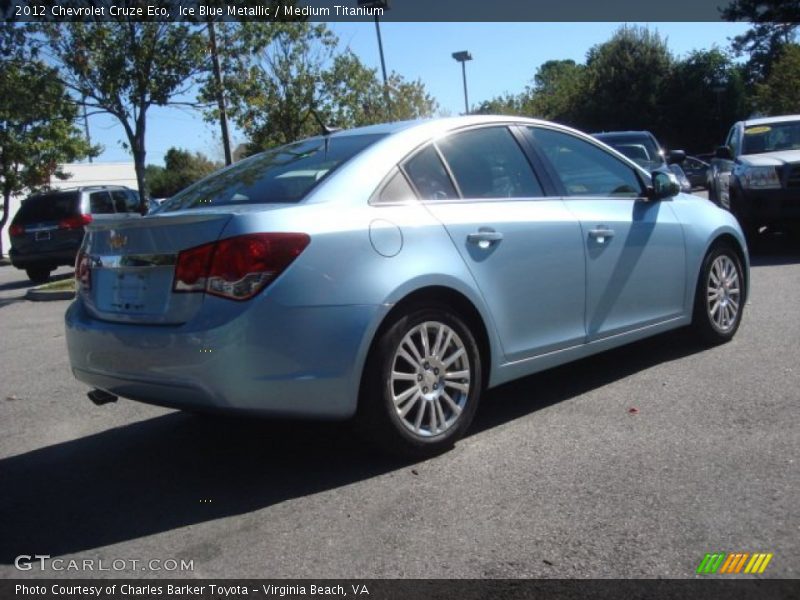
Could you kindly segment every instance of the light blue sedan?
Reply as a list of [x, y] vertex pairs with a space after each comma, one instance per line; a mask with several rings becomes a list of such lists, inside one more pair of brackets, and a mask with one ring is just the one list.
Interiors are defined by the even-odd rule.
[[182, 409], [236, 411], [261, 415], [345, 419], [354, 417], [359, 429], [380, 445], [404, 455], [427, 456], [449, 448], [468, 428], [484, 389], [667, 330], [689, 325], [709, 344], [730, 341], [739, 326], [748, 291], [749, 261], [743, 234], [733, 216], [704, 199], [679, 193], [675, 177], [666, 172], [649, 173], [591, 136], [552, 123], [513, 117], [466, 117], [386, 124], [323, 135], [264, 152], [216, 173], [167, 200], [154, 214], [91, 223], [76, 263], [78, 294], [66, 313], [67, 346], [74, 376], [94, 388], [89, 397], [99, 404], [121, 397]]

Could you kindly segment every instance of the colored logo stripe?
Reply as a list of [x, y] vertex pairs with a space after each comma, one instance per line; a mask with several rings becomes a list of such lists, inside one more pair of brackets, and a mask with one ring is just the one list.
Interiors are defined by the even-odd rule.
[[764, 553], [754, 553], [743, 573], [763, 573], [773, 556], [772, 552], [768, 554]]
[[715, 574], [725, 557], [725, 553], [717, 553], [711, 554], [707, 553], [698, 567], [696, 572], [699, 574]]
[[696, 571], [699, 574], [712, 574], [716, 573], [725, 574], [737, 574], [741, 573], [750, 574], [760, 574], [764, 572], [767, 566], [773, 557], [772, 553], [729, 553], [719, 553], [706, 553]]

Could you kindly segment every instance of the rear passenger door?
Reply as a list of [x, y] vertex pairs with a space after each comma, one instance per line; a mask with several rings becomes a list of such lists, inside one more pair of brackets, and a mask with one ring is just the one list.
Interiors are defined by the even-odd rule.
[[[424, 204], [444, 226], [471, 272], [494, 320], [507, 360], [512, 361], [582, 343], [584, 339], [585, 277], [580, 225], [560, 199], [546, 196], [547, 183], [540, 180], [532, 167], [533, 157], [524, 150], [524, 141], [516, 129], [504, 126], [488, 126], [454, 132], [425, 147], [404, 163], [402, 167]], [[431, 267], [435, 271], [436, 256], [432, 256]]]

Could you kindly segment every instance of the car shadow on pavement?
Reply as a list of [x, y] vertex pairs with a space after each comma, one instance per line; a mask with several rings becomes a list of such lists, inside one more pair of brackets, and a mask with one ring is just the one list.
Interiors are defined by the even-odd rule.
[[[21, 279], [5, 283], [0, 285], [0, 291], [8, 291], [33, 287], [39, 285], [29, 280], [23, 271], [19, 271]], [[74, 277], [74, 272], [70, 272], [51, 276], [49, 281], [52, 282], [68, 279]]]
[[752, 267], [800, 264], [800, 232], [772, 232], [766, 231], [761, 233], [749, 248]]
[[[57, 556], [113, 544], [198, 523], [259, 510], [284, 501], [347, 485], [406, 467], [411, 463], [376, 453], [353, 434], [348, 424], [251, 420], [198, 416], [175, 412], [0, 460], [0, 522], [4, 525], [0, 541], [0, 563], [10, 564], [18, 554], [41, 553]], [[470, 435], [479, 435], [483, 431], [647, 368], [701, 350], [683, 330], [654, 338], [504, 385], [487, 393]]]

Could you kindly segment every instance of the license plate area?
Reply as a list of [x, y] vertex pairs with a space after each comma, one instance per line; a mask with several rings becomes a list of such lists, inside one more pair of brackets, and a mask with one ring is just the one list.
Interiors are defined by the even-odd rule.
[[50, 240], [51, 238], [51, 232], [49, 231], [36, 231], [34, 237], [35, 241], [43, 241]]
[[133, 313], [140, 313], [145, 311], [145, 298], [148, 287], [148, 273], [127, 272], [123, 271], [115, 274], [111, 287], [111, 300], [110, 304], [112, 309], [120, 312]]

